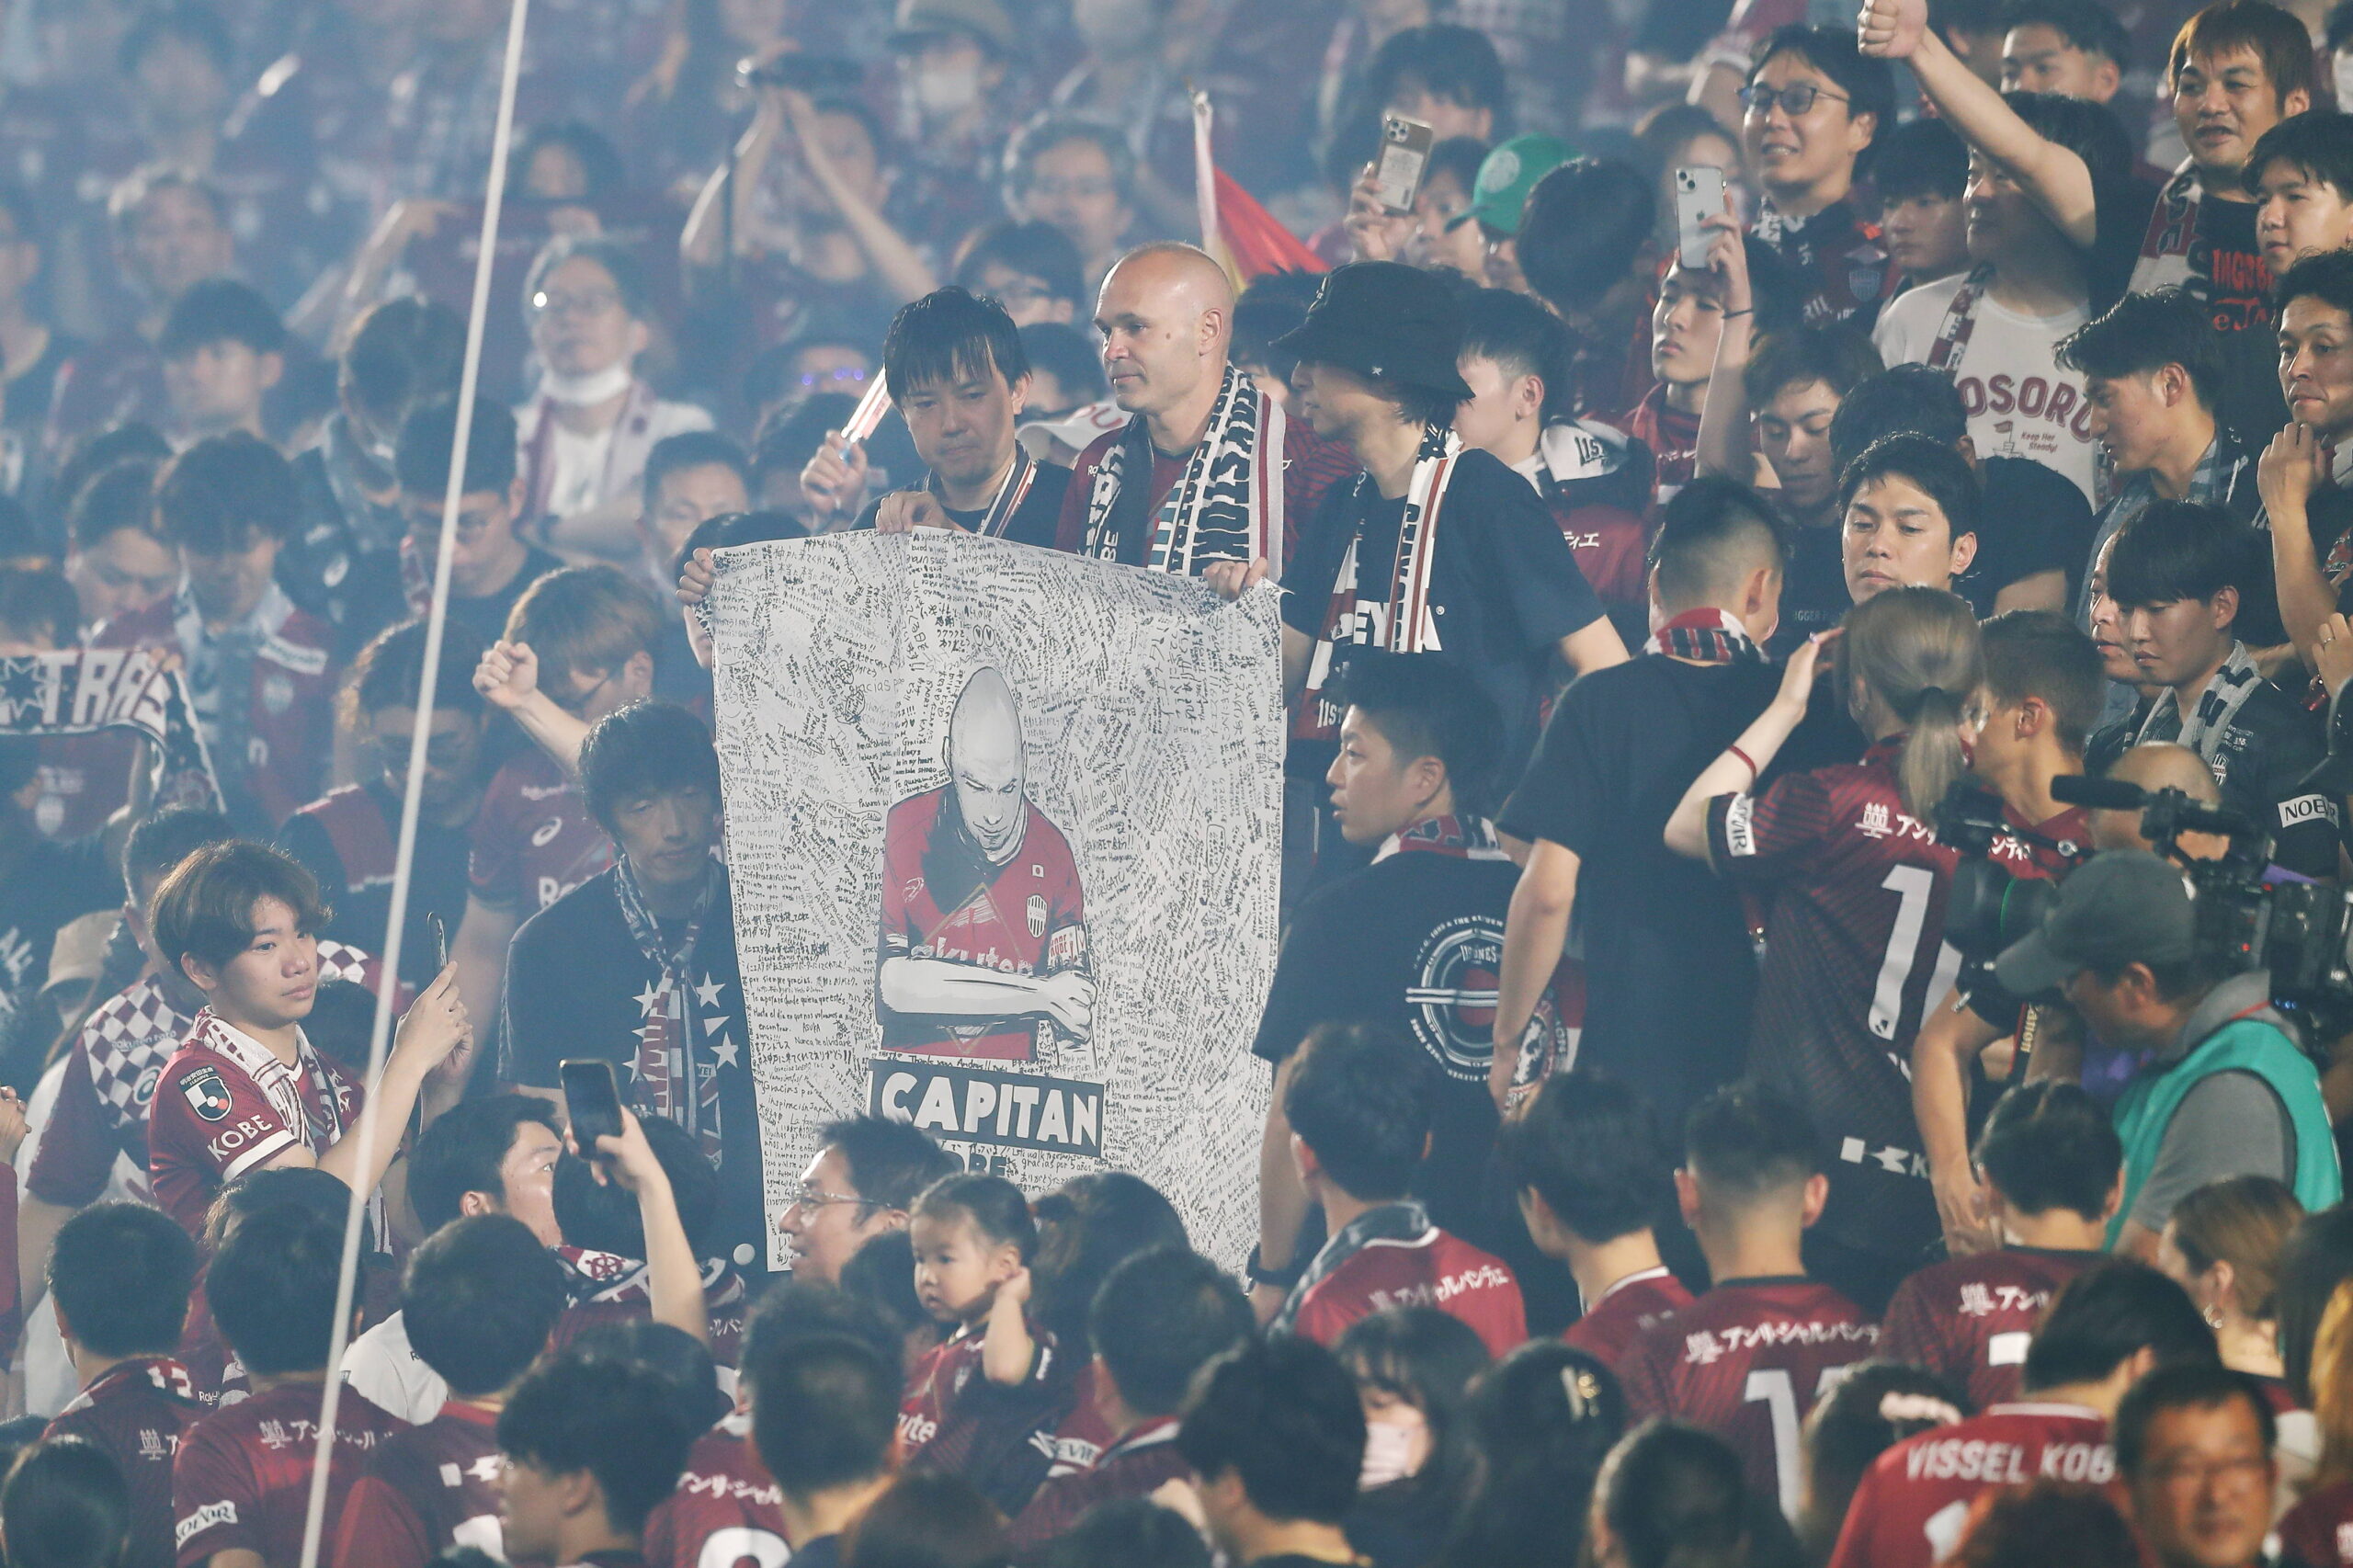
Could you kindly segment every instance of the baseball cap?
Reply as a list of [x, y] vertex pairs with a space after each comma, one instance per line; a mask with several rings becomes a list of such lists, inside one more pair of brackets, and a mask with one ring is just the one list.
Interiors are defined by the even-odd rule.
[[1447, 223], [1449, 231], [1474, 220], [1484, 223], [1507, 235], [1517, 235], [1530, 191], [1542, 177], [1574, 156], [1573, 149], [1558, 138], [1543, 133], [1527, 133], [1511, 138], [1490, 150], [1479, 168], [1469, 205]]
[[2034, 998], [2053, 994], [2079, 971], [2089, 968], [2112, 974], [2132, 961], [2154, 965], [2187, 960], [2195, 951], [2196, 895], [2181, 868], [2144, 850], [2113, 850], [2098, 855], [2067, 877], [2039, 930], [2008, 948], [1996, 960], [1995, 977], [2016, 997]]
[[1016, 33], [1010, 16], [1000, 0], [899, 0], [892, 38], [892, 46], [904, 49], [919, 38], [954, 31], [966, 32], [1002, 54], [1012, 51]]

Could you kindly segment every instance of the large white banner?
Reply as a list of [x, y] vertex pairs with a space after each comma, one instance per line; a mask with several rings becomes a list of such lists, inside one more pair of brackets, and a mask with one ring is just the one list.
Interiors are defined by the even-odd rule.
[[920, 530], [911, 535], [858, 534], [722, 551], [710, 603], [727, 839], [772, 1218], [781, 1211], [825, 1120], [865, 1109], [915, 1121], [975, 1168], [1006, 1174], [1034, 1196], [1086, 1170], [1128, 1169], [1167, 1193], [1204, 1253], [1237, 1264], [1256, 1233], [1256, 1159], [1268, 1074], [1247, 1051], [1276, 961], [1282, 722], [1277, 597], [1267, 588], [1229, 605], [1192, 581], [989, 539]]

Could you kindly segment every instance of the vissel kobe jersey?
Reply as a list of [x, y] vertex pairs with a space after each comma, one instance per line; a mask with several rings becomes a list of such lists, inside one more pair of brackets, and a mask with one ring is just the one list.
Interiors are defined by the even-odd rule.
[[1864, 1474], [1831, 1561], [1831, 1568], [1928, 1568], [1949, 1556], [1974, 1499], [1984, 1491], [2042, 1479], [2106, 1487], [2116, 1476], [2106, 1420], [2096, 1411], [2074, 1404], [2026, 1403], [1996, 1405], [1972, 1419], [1915, 1436], [1883, 1453]]

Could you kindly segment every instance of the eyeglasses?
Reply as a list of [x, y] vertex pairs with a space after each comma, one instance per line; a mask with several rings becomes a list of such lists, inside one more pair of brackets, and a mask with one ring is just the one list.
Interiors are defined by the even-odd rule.
[[613, 290], [601, 290], [574, 295], [541, 290], [533, 295], [530, 301], [531, 312], [536, 316], [564, 314], [584, 317], [599, 315], [620, 303], [620, 296]]
[[2268, 1456], [2258, 1452], [2208, 1461], [2187, 1457], [2154, 1465], [2150, 1472], [2158, 1484], [2169, 1488], [2201, 1488], [2218, 1480], [2238, 1487], [2266, 1482], [2271, 1464]]
[[835, 1205], [847, 1204], [862, 1207], [882, 1207], [879, 1201], [848, 1195], [828, 1193], [820, 1188], [804, 1185], [795, 1191], [790, 1207], [796, 1207], [807, 1211]]
[[1792, 119], [1808, 113], [1819, 97], [1844, 103], [1850, 101], [1846, 96], [1825, 91], [1810, 83], [1802, 82], [1779, 90], [1759, 84], [1743, 88], [1737, 96], [1747, 115], [1760, 118], [1769, 115], [1777, 102]]

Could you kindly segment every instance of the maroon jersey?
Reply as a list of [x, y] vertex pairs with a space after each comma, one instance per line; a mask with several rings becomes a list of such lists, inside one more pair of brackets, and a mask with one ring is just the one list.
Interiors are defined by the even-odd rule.
[[[1287, 566], [1302, 533], [1325, 493], [1335, 484], [1358, 473], [1361, 468], [1351, 449], [1343, 441], [1317, 437], [1303, 419], [1293, 417], [1286, 421], [1283, 437], [1284, 536], [1281, 541], [1282, 564]], [[1097, 437], [1075, 459], [1057, 524], [1055, 548], [1075, 554], [1084, 549], [1095, 473], [1109, 451], [1123, 439], [1128, 426], [1122, 424]], [[1172, 457], [1154, 449], [1152, 475], [1146, 499], [1148, 513], [1156, 515], [1167, 494], [1182, 476], [1190, 452]]]
[[642, 1551], [647, 1568], [777, 1568], [790, 1555], [783, 1538], [780, 1491], [763, 1465], [752, 1442], [749, 1415], [733, 1412], [695, 1442], [676, 1491], [655, 1507], [643, 1532]]
[[1013, 1521], [1013, 1539], [1016, 1548], [1035, 1547], [1071, 1528], [1094, 1506], [1120, 1498], [1146, 1498], [1167, 1481], [1189, 1478], [1192, 1472], [1176, 1446], [1179, 1422], [1175, 1415], [1147, 1419], [1109, 1447], [1089, 1469], [1050, 1477]]
[[173, 1467], [183, 1435], [202, 1413], [185, 1368], [168, 1358], [138, 1358], [117, 1364], [90, 1383], [51, 1420], [41, 1435], [45, 1440], [72, 1436], [107, 1450], [121, 1470], [129, 1490], [131, 1516], [130, 1544], [122, 1568], [173, 1568], [174, 1553]]
[[1831, 1562], [1831, 1568], [1927, 1568], [1946, 1559], [1960, 1538], [1972, 1501], [1984, 1491], [2043, 1479], [2105, 1487], [2116, 1477], [2106, 1417], [2087, 1407], [2074, 1404], [2022, 1403], [1995, 1405], [1974, 1418], [1912, 1437], [1884, 1452], [1866, 1472], [1850, 1506]]
[[1859, 763], [1784, 775], [1761, 795], [1722, 795], [1710, 803], [1709, 832], [1714, 864], [1726, 875], [1772, 896], [1751, 1042], [1750, 1071], [1804, 1107], [1829, 1158], [1830, 1198], [1819, 1224], [1824, 1235], [1880, 1256], [1908, 1257], [1938, 1233], [1927, 1168], [1910, 1095], [1909, 1051], [1930, 997], [1943, 994], [1959, 962], [1941, 944], [1946, 903], [1957, 855], [1905, 810], [1897, 781], [1900, 738], [1873, 744]]
[[[1434, 1307], [1461, 1320], [1476, 1331], [1492, 1356], [1499, 1358], [1528, 1339], [1524, 1308], [1516, 1276], [1505, 1262], [1422, 1221], [1402, 1233], [1353, 1236], [1356, 1225], [1346, 1228], [1316, 1257], [1277, 1322], [1304, 1338], [1329, 1346], [1355, 1322], [1381, 1312], [1409, 1306]], [[1393, 1204], [1370, 1211], [1368, 1218], [1410, 1207]]]
[[[276, 1568], [299, 1562], [318, 1436], [322, 1390], [314, 1383], [281, 1384], [205, 1415], [185, 1433], [174, 1468], [173, 1497], [178, 1568], [201, 1568], [217, 1551], [250, 1551]], [[369, 1454], [405, 1426], [347, 1386], [339, 1397], [325, 1517], [326, 1539], [333, 1539], [346, 1495]]]
[[1892, 1299], [1883, 1322], [1881, 1352], [1885, 1358], [1925, 1368], [1967, 1393], [1971, 1408], [1984, 1410], [2018, 1396], [2022, 1369], [2031, 1334], [2060, 1288], [2098, 1256], [2098, 1253], [2012, 1247], [1950, 1259], [1920, 1270], [1904, 1281]]
[[1626, 1277], [1614, 1284], [1563, 1333], [1564, 1343], [1590, 1354], [1615, 1369], [1634, 1340], [1661, 1322], [1689, 1306], [1694, 1299], [1669, 1269], [1662, 1267]]
[[[211, 1198], [222, 1185], [298, 1144], [320, 1153], [332, 1146], [359, 1110], [363, 1091], [333, 1062], [301, 1040], [296, 1067], [280, 1066], [266, 1047], [229, 1028], [206, 1008], [162, 1072], [152, 1101], [149, 1130], [149, 1174], [157, 1204], [198, 1236]], [[256, 1064], [270, 1083], [256, 1081]]]
[[925, 1353], [909, 1374], [898, 1419], [899, 1452], [904, 1466], [937, 1437], [955, 1399], [973, 1379], [983, 1376], [983, 1335], [965, 1324], [946, 1341]]
[[1867, 328], [1875, 318], [1881, 303], [1893, 293], [1898, 278], [1875, 225], [1865, 222], [1848, 202], [1842, 200], [1804, 220], [1793, 220], [1777, 211], [1768, 198], [1762, 202], [1754, 225], [1754, 234], [1798, 276], [1803, 320], [1810, 325], [1857, 319]]
[[[649, 1267], [645, 1262], [592, 1249], [563, 1246], [554, 1249], [567, 1268], [572, 1304], [559, 1320], [553, 1337], [554, 1347], [560, 1349], [598, 1324], [650, 1320], [653, 1298]], [[751, 1293], [744, 1276], [723, 1258], [703, 1259], [700, 1270], [711, 1352], [718, 1365], [733, 1368], [736, 1363]]]
[[1616, 1367], [1633, 1414], [1679, 1418], [1715, 1431], [1739, 1451], [1749, 1482], [1794, 1517], [1799, 1502], [1801, 1423], [1812, 1405], [1875, 1350], [1879, 1329], [1836, 1290], [1801, 1276], [1725, 1281], [1637, 1337]]
[[1091, 1359], [1077, 1369], [1073, 1380], [1073, 1405], [1063, 1415], [1051, 1436], [1051, 1450], [1046, 1480], [1076, 1473], [1094, 1466], [1099, 1455], [1120, 1437], [1101, 1413], [1098, 1392], [1100, 1362]]
[[422, 1568], [452, 1545], [476, 1547], [496, 1557], [503, 1557], [497, 1484], [501, 1463], [494, 1411], [452, 1400], [433, 1421], [392, 1433], [365, 1458], [344, 1502], [331, 1559], [337, 1568]]
[[2300, 1564], [2304, 1568], [2353, 1568], [2353, 1482], [2340, 1482], [2310, 1491], [2278, 1521], [2277, 1531], [2286, 1550], [2281, 1561]]
[[[947, 961], [1000, 972], [1041, 976], [1084, 967], [1087, 957], [1083, 893], [1076, 864], [1063, 835], [1027, 801], [1021, 835], [1003, 863], [992, 862], [964, 829], [950, 784], [897, 803], [886, 818], [879, 964], [907, 958]], [[878, 1001], [885, 1050], [993, 1060], [1031, 1061], [1053, 1027], [1040, 1015], [979, 1021], [894, 1011]]]
[[1667, 387], [1660, 382], [1630, 412], [1625, 423], [1626, 433], [1649, 446], [1655, 464], [1651, 502], [1662, 506], [1695, 477], [1699, 416], [1670, 407], [1665, 401]]
[[470, 871], [470, 895], [487, 906], [526, 918], [612, 866], [611, 842], [588, 814], [584, 801], [558, 763], [534, 746], [506, 762], [488, 785], [472, 830]]

